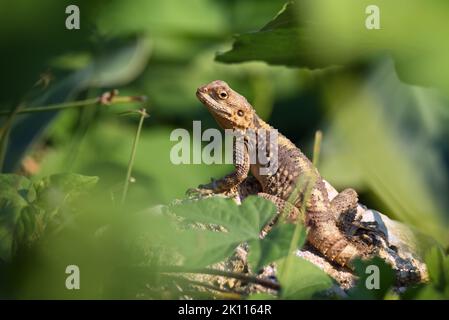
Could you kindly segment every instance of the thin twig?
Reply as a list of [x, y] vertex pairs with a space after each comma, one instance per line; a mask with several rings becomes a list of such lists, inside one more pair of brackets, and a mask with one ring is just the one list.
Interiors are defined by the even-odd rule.
[[75, 108], [85, 107], [91, 105], [110, 105], [123, 103], [140, 102], [146, 101], [146, 96], [118, 96], [118, 91], [116, 90], [103, 93], [100, 97], [76, 101], [66, 102], [52, 105], [36, 107], [24, 108], [20, 105], [11, 110], [5, 111], [0, 111], [0, 117], [7, 117], [6, 121], [4, 121], [4, 125], [0, 129], [0, 172], [2, 171], [5, 157], [6, 157], [6, 150], [8, 142], [9, 133], [11, 129], [13, 120], [17, 115], [22, 114], [45, 112]]
[[6, 153], [8, 145], [10, 129], [11, 129], [10, 123], [7, 123], [0, 131], [0, 172], [4, 171], [3, 170], [4, 162], [6, 157]]
[[[32, 107], [18, 110], [14, 114], [24, 114], [40, 112], [44, 112], [67, 109], [83, 107], [91, 105], [99, 104], [104, 105], [110, 105], [123, 103], [140, 102], [145, 101], [146, 98], [142, 96], [114, 96], [106, 103], [102, 102], [101, 98], [94, 98], [77, 101], [67, 102], [52, 105], [36, 107]], [[8, 116], [12, 111], [0, 111], [0, 116]]]
[[140, 137], [141, 131], [143, 124], [144, 119], [149, 116], [148, 115], [145, 108], [143, 108], [135, 112], [136, 113], [140, 114], [140, 118], [135, 137], [134, 138], [132, 146], [131, 155], [128, 164], [127, 173], [121, 200], [121, 203], [124, 204], [128, 191], [130, 181], [131, 177], [132, 169], [134, 162], [137, 149], [138, 142]]
[[3, 123], [3, 125], [0, 129], [0, 173], [1, 171], [2, 173], [8, 145], [10, 131], [11, 131], [13, 120], [15, 116], [22, 106], [19, 104], [12, 110], [8, 113], [7, 118]]

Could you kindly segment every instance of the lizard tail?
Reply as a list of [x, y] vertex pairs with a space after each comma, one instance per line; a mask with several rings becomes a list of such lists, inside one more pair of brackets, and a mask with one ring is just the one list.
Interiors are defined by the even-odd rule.
[[335, 223], [330, 224], [316, 225], [310, 228], [308, 234], [308, 241], [325, 256], [330, 260], [335, 262], [342, 266], [346, 266], [351, 267], [351, 262], [356, 258], [360, 256], [360, 249], [351, 243], [349, 241], [341, 232]]
[[[336, 210], [331, 204], [328, 199], [328, 195], [323, 181], [319, 180], [311, 192], [307, 203], [306, 216], [306, 224], [308, 227], [308, 241], [328, 259], [337, 263], [342, 266], [352, 267], [351, 263], [354, 259], [363, 255], [365, 250], [357, 246], [353, 243], [345, 236], [337, 225], [336, 214], [332, 211]], [[357, 202], [355, 196], [355, 203]]]

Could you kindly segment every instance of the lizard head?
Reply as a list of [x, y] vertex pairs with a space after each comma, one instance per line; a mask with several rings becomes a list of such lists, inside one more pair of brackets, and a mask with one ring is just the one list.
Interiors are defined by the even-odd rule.
[[197, 89], [196, 95], [201, 102], [206, 106], [218, 123], [223, 129], [247, 129], [251, 127], [253, 123], [253, 119], [255, 115], [255, 111], [245, 98], [230, 88], [226, 82], [220, 80], [216, 80]]

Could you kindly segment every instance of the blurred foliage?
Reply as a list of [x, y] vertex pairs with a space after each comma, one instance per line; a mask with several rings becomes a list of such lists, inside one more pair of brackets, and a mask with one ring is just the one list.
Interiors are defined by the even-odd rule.
[[[442, 247], [448, 248], [449, 140], [449, 62], [447, 0], [379, 1], [381, 30], [365, 29], [366, 6], [373, 3], [362, 0], [300, 0], [286, 4], [281, 0], [103, 1], [39, 1], [38, 5], [22, 0], [12, 2], [0, 1], [0, 67], [2, 71], [0, 101], [0, 112], [97, 97], [112, 88], [120, 88], [120, 95], [148, 95], [146, 107], [151, 117], [145, 121], [132, 174], [133, 178], [125, 207], [116, 203], [122, 191], [137, 120], [117, 116], [132, 107], [127, 104], [106, 107], [101, 105], [68, 110], [0, 117], [0, 164], [3, 173], [0, 177], [0, 297], [29, 298], [180, 298], [175, 284], [181, 284], [190, 295], [199, 298], [213, 298], [208, 292], [192, 290], [190, 281], [161, 274], [160, 266], [205, 266], [224, 258], [241, 242], [249, 243], [249, 263], [254, 272], [273, 261], [284, 263], [295, 226], [279, 225], [262, 241], [257, 234], [274, 210], [267, 202], [251, 199], [240, 208], [222, 199], [172, 205], [173, 200], [183, 198], [185, 190], [230, 171], [230, 165], [174, 165], [170, 160], [170, 132], [176, 128], [192, 129], [192, 120], [201, 120], [203, 130], [217, 125], [193, 95], [199, 85], [221, 78], [248, 98], [262, 117], [297, 144], [310, 156], [314, 133], [320, 128], [324, 133], [319, 170], [336, 188], [355, 187], [360, 195], [361, 202], [410, 225], [418, 232], [435, 238]], [[448, 298], [448, 256], [438, 248], [430, 249], [422, 242], [431, 279], [429, 284], [410, 289], [399, 296], [391, 294], [388, 268], [377, 262], [384, 275], [382, 292], [368, 292], [359, 286], [349, 293], [351, 298]], [[280, 275], [280, 299], [314, 298], [333, 284], [330, 277], [304, 260], [295, 259], [289, 273]], [[77, 264], [82, 271], [82, 290], [77, 292], [64, 289], [66, 265]], [[65, 7], [71, 3], [80, 6], [81, 30], [65, 29]], [[205, 230], [179, 230], [179, 219], [223, 226], [228, 232]], [[303, 230], [296, 246], [301, 246], [305, 238]], [[183, 252], [186, 256], [180, 259], [174, 252]], [[253, 295], [253, 299], [275, 296]]]
[[401, 296], [405, 299], [421, 299], [444, 300], [449, 299], [449, 291], [448, 287], [449, 275], [449, 256], [444, 254], [441, 249], [436, 247], [431, 249], [425, 257], [425, 261], [428, 268], [431, 281], [430, 285], [422, 285], [414, 288], [410, 288]]
[[1, 176], [0, 183], [3, 192], [0, 200], [2, 224], [1, 240], [2, 248], [0, 252], [0, 259], [4, 261], [9, 261], [19, 248], [35, 241], [39, 239], [51, 221], [67, 219], [64, 215], [64, 212], [73, 211], [73, 202], [79, 199], [80, 195], [88, 191], [96, 182], [96, 178], [71, 174], [61, 174], [48, 177], [37, 182], [33, 183], [24, 177], [10, 174]]
[[[380, 16], [381, 25], [379, 30], [371, 30], [365, 27], [366, 14], [365, 9], [374, 3], [369, 1], [345, 0], [334, 2], [326, 0], [303, 0], [289, 3], [280, 14], [257, 32], [238, 36], [232, 50], [217, 57], [222, 62], [238, 62], [252, 60], [262, 60], [274, 64], [314, 68], [321, 68], [336, 65], [347, 65], [379, 54], [388, 53], [394, 57], [398, 73], [405, 82], [423, 85], [434, 85], [447, 92], [449, 85], [449, 63], [447, 57], [449, 50], [446, 31], [449, 27], [446, 13], [449, 8], [447, 1], [441, 0], [434, 0], [424, 3], [418, 0], [406, 1], [392, 1], [384, 0], [376, 1], [375, 5], [380, 8]], [[407, 13], [404, 13], [404, 4], [407, 8]]]
[[[214, 198], [174, 205], [169, 207], [149, 209], [123, 215], [124, 207], [113, 208], [116, 202], [108, 198], [109, 192], [95, 186], [98, 178], [71, 174], [53, 175], [34, 182], [18, 175], [0, 175], [1, 188], [9, 191], [0, 200], [1, 233], [2, 245], [0, 256], [2, 280], [1, 295], [18, 298], [51, 298], [60, 297], [85, 298], [105, 298], [110, 297], [137, 298], [139, 294], [161, 299], [166, 281], [161, 273], [172, 265], [193, 268], [204, 267], [227, 258], [240, 243], [248, 241], [250, 249], [257, 248], [253, 256], [254, 266], [266, 265], [287, 255], [291, 239], [274, 243], [259, 239], [260, 231], [276, 212], [272, 202], [256, 197], [248, 197], [240, 207], [231, 199]], [[75, 262], [83, 272], [83, 290], [70, 294], [61, 281], [65, 275], [61, 271], [71, 262]], [[185, 228], [189, 223], [221, 225], [228, 232], [220, 232], [199, 228]], [[153, 284], [161, 289], [151, 295], [144, 287]], [[110, 288], [110, 291], [102, 292], [103, 287]], [[24, 270], [29, 270], [30, 274], [23, 274]], [[285, 225], [274, 228], [285, 229]]]

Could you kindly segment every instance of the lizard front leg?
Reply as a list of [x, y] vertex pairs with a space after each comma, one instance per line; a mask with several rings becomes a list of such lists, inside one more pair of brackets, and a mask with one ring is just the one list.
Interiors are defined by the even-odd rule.
[[213, 180], [210, 184], [201, 185], [196, 189], [190, 189], [187, 193], [198, 193], [202, 194], [219, 193], [232, 190], [234, 188], [235, 188], [245, 180], [248, 176], [250, 168], [250, 163], [248, 150], [246, 145], [242, 148], [234, 148], [233, 155], [233, 160], [235, 168], [233, 172], [218, 180]]

